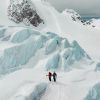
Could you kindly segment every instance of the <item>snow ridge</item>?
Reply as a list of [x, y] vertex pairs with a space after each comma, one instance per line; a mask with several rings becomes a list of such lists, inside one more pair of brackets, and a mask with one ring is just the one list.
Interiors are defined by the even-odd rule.
[[[76, 41], [74, 41], [71, 43], [69, 43], [67, 39], [61, 37], [53, 33], [48, 32], [44, 34], [34, 30], [28, 28], [22, 28], [22, 29], [12, 34], [10, 38], [8, 39], [10, 40], [9, 43], [13, 45], [9, 48], [4, 49], [4, 51], [1, 57], [0, 58], [0, 73], [6, 73], [19, 69], [21, 65], [25, 65], [32, 57], [35, 57], [35, 55], [40, 49], [44, 49], [44, 51], [43, 55], [46, 56], [50, 56], [47, 60], [47, 62], [45, 66], [46, 70], [50, 70], [51, 69], [56, 70], [63, 67], [64, 69], [65, 70], [75, 63], [77, 63], [81, 61], [90, 62], [92, 61], [90, 57], [87, 54], [79, 45]], [[59, 60], [63, 64], [59, 65]], [[4, 31], [3, 29], [2, 31]], [[57, 66], [61, 66], [59, 67]]]

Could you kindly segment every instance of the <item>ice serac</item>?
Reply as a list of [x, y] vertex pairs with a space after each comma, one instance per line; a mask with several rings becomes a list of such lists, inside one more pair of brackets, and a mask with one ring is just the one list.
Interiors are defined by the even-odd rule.
[[46, 70], [57, 70], [59, 66], [59, 61], [60, 57], [59, 53], [56, 53], [48, 59], [46, 66]]
[[[0, 57], [0, 74], [6, 73], [17, 70], [17, 69], [21, 68], [21, 66], [26, 64], [32, 57], [35, 58], [35, 56], [40, 49], [43, 49], [43, 56], [49, 56], [45, 65], [46, 70], [54, 69], [56, 70], [60, 68], [64, 68], [64, 70], [68, 69], [77, 62], [78, 63], [80, 63], [80, 61], [87, 61], [92, 59], [87, 55], [87, 54], [80, 46], [76, 41], [73, 41], [73, 43], [69, 43], [69, 41], [65, 38], [63, 38], [54, 33], [49, 32], [45, 33], [39, 32], [35, 30], [30, 28], [25, 28], [25, 27], [20, 29], [15, 32], [14, 33], [12, 29], [13, 34], [10, 34], [11, 36], [8, 38], [10, 38], [9, 43], [11, 46], [7, 48], [7, 46], [4, 50], [3, 53]], [[7, 32], [9, 28], [10, 27], [8, 27]], [[41, 55], [41, 59], [43, 58]], [[37, 62], [37, 59], [36, 61], [33, 62]], [[6, 42], [3, 43], [6, 44]], [[8, 36], [9, 36], [9, 34], [7, 35]], [[19, 26], [18, 28], [20, 28]], [[10, 32], [11, 33], [11, 29]], [[4, 36], [6, 37], [6, 35]]]
[[11, 41], [14, 43], [18, 43], [22, 42], [26, 39], [32, 35], [32, 33], [30, 33], [27, 29], [25, 31], [25, 29], [20, 31], [14, 35]]
[[12, 34], [11, 41], [11, 42], [16, 43], [20, 43], [27, 39], [32, 35], [39, 35], [40, 33], [36, 31], [29, 29], [23, 29], [17, 32], [13, 35]]
[[59, 46], [61, 39], [60, 37], [56, 36], [54, 38], [49, 40], [47, 43], [45, 51], [46, 54], [48, 54], [56, 50], [57, 48], [57, 46]]
[[13, 95], [11, 99], [8, 100], [40, 100], [40, 99], [46, 90], [47, 86], [47, 84], [45, 83], [33, 84], [35, 83], [31, 84], [33, 83], [29, 84], [27, 84], [21, 87], [17, 92], [18, 93], [15, 93], [14, 97]]
[[70, 44], [68, 40], [67, 39], [63, 39], [61, 43], [62, 49], [69, 48], [70, 46]]
[[65, 70], [69, 70], [74, 63], [77, 63], [83, 60], [83, 61], [87, 62], [88, 61], [86, 60], [91, 61], [91, 59], [87, 54], [79, 45], [76, 41], [73, 41], [71, 45], [70, 43], [70, 47], [66, 48], [63, 50], [62, 50], [61, 54], [62, 64], [62, 68]]
[[65, 70], [69, 70], [71, 65], [73, 64], [75, 60], [72, 58], [73, 53], [72, 55], [72, 49], [70, 48], [66, 48], [68, 49], [64, 49], [61, 53], [62, 64], [62, 68]]
[[34, 56], [38, 49], [39, 50], [43, 45], [43, 41], [42, 36], [38, 36], [37, 38], [36, 36], [34, 41], [34, 37], [31, 37], [23, 43], [18, 45], [16, 45], [10, 48], [8, 48], [4, 50], [4, 54], [0, 57], [0, 73], [6, 73], [11, 71], [12, 70], [17, 70], [20, 65], [23, 65], [27, 63], [32, 56]]
[[96, 70], [95, 68], [96, 72], [98, 69], [100, 72], [100, 63], [97, 63], [96, 66]]
[[[56, 47], [53, 43], [53, 50], [55, 49], [57, 51], [60, 53], [54, 53], [53, 56], [50, 57], [47, 62], [46, 67], [47, 70], [54, 69], [55, 69], [55, 70], [59, 68], [59, 65], [61, 69], [64, 69], [64, 71], [71, 69], [71, 65], [72, 67], [76, 62], [78, 65], [79, 62], [84, 61], [85, 63], [89, 62], [90, 63], [92, 61], [90, 57], [88, 55], [80, 46], [77, 42], [77, 41], [74, 40], [71, 45], [66, 39], [61, 39], [61, 45], [58, 45], [58, 46], [57, 50], [56, 49]], [[51, 49], [52, 46], [49, 46], [49, 47], [51, 51], [52, 47]], [[62, 45], [63, 46], [63, 50], [62, 47]], [[63, 42], [63, 45], [62, 44]]]
[[50, 32], [46, 32], [46, 34], [45, 34], [49, 40], [50, 39], [51, 39], [57, 36], [57, 34]]
[[78, 42], [74, 40], [72, 44], [72, 48], [73, 48], [72, 52], [74, 57], [73, 56], [74, 60], [80, 61], [79, 60], [85, 57], [89, 59], [91, 59], [84, 50], [85, 49], [82, 49], [78, 43], [76, 43]]
[[88, 61], [86, 60], [91, 61], [91, 59], [86, 53], [79, 45], [76, 41], [73, 41], [73, 42], [69, 48], [65, 48], [61, 53], [62, 64], [62, 68], [63, 66], [64, 70], [66, 70], [70, 69], [73, 64], [76, 63], [77, 63], [83, 60], [83, 61], [87, 62]]
[[85, 98], [84, 100], [100, 100], [100, 83], [97, 84], [90, 90], [88, 94]]
[[0, 37], [1, 39], [4, 35], [6, 30], [5, 28], [1, 28], [0, 31]]

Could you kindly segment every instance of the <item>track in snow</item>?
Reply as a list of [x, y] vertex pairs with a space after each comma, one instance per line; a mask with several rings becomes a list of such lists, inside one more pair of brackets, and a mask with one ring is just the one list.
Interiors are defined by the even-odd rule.
[[60, 82], [55, 83], [51, 82], [48, 87], [44, 95], [41, 99], [42, 100], [68, 100], [68, 98], [67, 95], [68, 97], [67, 91], [66, 91], [68, 87], [67, 88], [67, 84], [59, 83]]

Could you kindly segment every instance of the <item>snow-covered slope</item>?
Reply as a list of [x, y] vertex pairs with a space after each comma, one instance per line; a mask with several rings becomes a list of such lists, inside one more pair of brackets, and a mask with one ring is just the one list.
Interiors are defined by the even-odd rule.
[[69, 18], [76, 22], [80, 23], [81, 25], [81, 23], [84, 24], [85, 24], [85, 23], [81, 17], [77, 12], [72, 9], [67, 9], [62, 12], [62, 13], [67, 15], [65, 16], [69, 16]]
[[[12, 21], [8, 19], [7, 13], [7, 9], [10, 2], [7, 0], [3, 0], [0, 4], [1, 7], [0, 12], [1, 16], [0, 17], [0, 100], [68, 100], [99, 100], [99, 93], [98, 89], [100, 80], [100, 71], [99, 73], [100, 67], [100, 55], [99, 51], [100, 47], [99, 43], [100, 39], [100, 31], [95, 28], [87, 26], [82, 25], [80, 21], [76, 18], [81, 16], [76, 13], [76, 12], [72, 10], [68, 10], [61, 13], [57, 11], [54, 7], [47, 2], [43, 0], [31, 0], [38, 15], [43, 20], [44, 24], [38, 26], [37, 28], [32, 26], [25, 26], [23, 23], [17, 24]], [[49, 83], [46, 75], [48, 71], [57, 71], [58, 76], [57, 79], [57, 83], [52, 83], [54, 82]], [[72, 20], [73, 15], [77, 22]], [[21, 0], [17, 0], [17, 4], [18, 2]], [[5, 1], [8, 3], [5, 5]]]
[[[93, 65], [93, 61], [88, 55], [80, 46], [75, 40], [71, 43], [66, 39], [68, 38], [63, 38], [56, 34], [50, 32], [44, 33], [35, 30], [30, 28], [20, 27], [5, 27], [5, 32], [3, 26], [1, 29], [2, 34], [0, 43], [2, 44], [2, 48], [0, 48], [1, 53], [0, 54], [0, 71], [2, 78], [1, 76], [0, 89], [0, 99], [3, 100], [27, 100], [37, 100], [40, 98], [45, 100], [47, 99], [51, 99], [58, 100], [56, 99], [60, 98], [60, 100], [67, 100], [65, 99], [73, 100], [74, 96], [76, 99], [74, 100], [77, 100], [77, 98], [81, 98], [78, 100], [83, 100], [83, 99], [87, 94], [89, 90], [90, 87], [94, 85], [99, 81], [99, 77], [95, 79], [95, 77], [94, 79], [90, 77], [92, 72], [94, 77], [98, 76], [100, 75], [96, 72], [94, 72], [96, 68], [96, 64], [94, 63]], [[45, 76], [48, 70], [55, 71], [53, 70], [58, 71], [58, 80], [57, 84], [52, 83], [50, 84], [48, 83], [46, 78]], [[93, 83], [87, 86], [85, 83], [84, 90], [83, 92], [82, 88], [81, 88], [85, 81], [86, 83], [90, 82], [88, 80], [92, 81], [91, 80], [93, 79]], [[71, 93], [74, 94], [73, 91], [77, 90], [76, 95], [71, 97]], [[56, 89], [57, 91], [57, 95], [56, 95], [52, 98], [52, 96], [55, 91]], [[10, 34], [9, 38], [5, 39], [4, 38]], [[79, 87], [80, 81], [82, 81], [81, 85]], [[74, 88], [75, 84], [78, 89]], [[79, 93], [81, 93], [81, 96], [78, 96]], [[68, 91], [71, 89], [73, 92]], [[5, 45], [9, 45], [6, 48]], [[50, 90], [51, 88], [51, 94], [50, 92], [49, 94]], [[42, 95], [45, 93], [44, 97]], [[62, 91], [62, 94], [59, 92]], [[5, 88], [7, 89], [5, 92]], [[86, 76], [83, 75], [88, 75]], [[70, 76], [68, 77], [65, 76]]]
[[100, 30], [100, 19], [91, 19], [91, 25], [92, 25], [96, 28]]
[[[48, 32], [44, 34], [34, 30], [33, 29], [25, 28], [24, 27], [19, 30], [16, 29], [17, 31], [13, 33], [13, 31], [12, 29], [12, 34], [9, 35], [8, 32], [10, 30], [9, 27], [7, 28], [5, 28], [5, 32], [3, 27], [2, 29], [1, 27], [1, 43], [3, 43], [2, 48], [3, 54], [1, 51], [0, 64], [0, 73], [7, 73], [11, 71], [17, 70], [21, 65], [25, 65], [29, 60], [32, 57], [36, 55], [37, 51], [41, 49], [42, 48], [44, 49], [43, 56], [51, 56], [48, 60], [46, 65], [46, 69], [48, 70], [53, 69], [63, 68], [62, 67], [66, 70], [67, 70], [67, 67], [73, 65], [75, 63], [77, 63], [82, 60], [83, 61], [91, 60], [91, 59], [87, 54], [79, 45], [76, 41], [74, 41], [71, 43], [70, 44], [66, 38], [59, 37], [58, 35], [57, 35], [53, 33]], [[5, 42], [8, 42], [9, 47], [3, 48], [3, 45], [7, 43]], [[60, 68], [59, 65], [59, 61], [60, 63]], [[53, 54], [53, 55], [50, 54], [54, 53]], [[62, 60], [62, 61], [59, 60], [63, 59]], [[70, 69], [69, 67], [68, 69]]]
[[[41, 2], [40, 4], [40, 1], [36, 1], [36, 2], [33, 1], [36, 7], [38, 12], [39, 12], [39, 14], [44, 21], [46, 25], [46, 27], [42, 30], [43, 32], [48, 31], [54, 32], [64, 37], [68, 37], [67, 38], [71, 36], [72, 37], [78, 41], [79, 41], [79, 42], [81, 45], [91, 56], [92, 57], [97, 60], [99, 60], [100, 59], [99, 50], [100, 46], [98, 40], [99, 42], [100, 37], [99, 39], [99, 35], [100, 31], [92, 27], [85, 26], [79, 23], [75, 22], [73, 22], [73, 19], [72, 21], [71, 16], [66, 16], [66, 14], [64, 13], [60, 13], [50, 5], [47, 3], [46, 5], [46, 2]], [[73, 38], [69, 39], [70, 40]]]
[[[65, 9], [65, 14], [64, 12], [62, 13], [58, 12], [54, 7], [47, 2], [42, 0], [31, 0], [31, 3], [32, 2], [34, 7], [32, 8], [36, 9], [37, 14], [39, 15], [42, 20], [43, 18], [44, 23], [45, 24], [41, 26], [40, 24], [41, 28], [42, 26], [42, 30], [47, 31], [51, 31], [57, 33], [65, 33], [63, 34], [74, 33], [72, 34], [76, 33], [83, 32], [84, 28], [83, 30], [84, 27], [85, 29], [87, 28], [82, 25], [80, 25], [80, 23], [73, 22], [72, 17], [76, 18], [75, 19], [79, 17], [81, 18], [81, 16], [73, 10], [69, 10], [68, 8], [67, 13]], [[3, 5], [1, 13], [3, 17], [1, 17], [0, 22], [2, 26], [2, 24], [5, 25], [18, 25], [23, 26], [23, 24], [22, 23], [18, 24], [14, 24], [16, 23], [12, 24], [8, 23], [9, 22], [14, 23], [13, 22], [9, 20], [7, 15], [7, 11], [10, 1], [10, 0], [8, 0], [9, 3], [6, 4], [9, 4], [6, 6], [4, 6], [6, 1], [4, 0], [1, 5], [2, 7]], [[82, 31], [80, 30], [79, 32], [79, 28], [80, 28], [83, 27], [82, 29]], [[77, 29], [73, 31], [72, 28]], [[14, 2], [15, 1], [11, 0], [12, 1]], [[17, 1], [18, 3], [20, 2], [18, 1]], [[67, 29], [66, 27], [67, 25]]]

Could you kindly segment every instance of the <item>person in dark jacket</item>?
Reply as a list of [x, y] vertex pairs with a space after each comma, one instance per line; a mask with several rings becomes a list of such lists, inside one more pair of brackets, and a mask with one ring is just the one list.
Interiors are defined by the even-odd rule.
[[52, 73], [50, 71], [47, 76], [48, 76], [49, 80], [50, 81], [51, 81]]
[[57, 76], [56, 72], [54, 72], [52, 76], [53, 76], [54, 83], [55, 81], [56, 83]]

